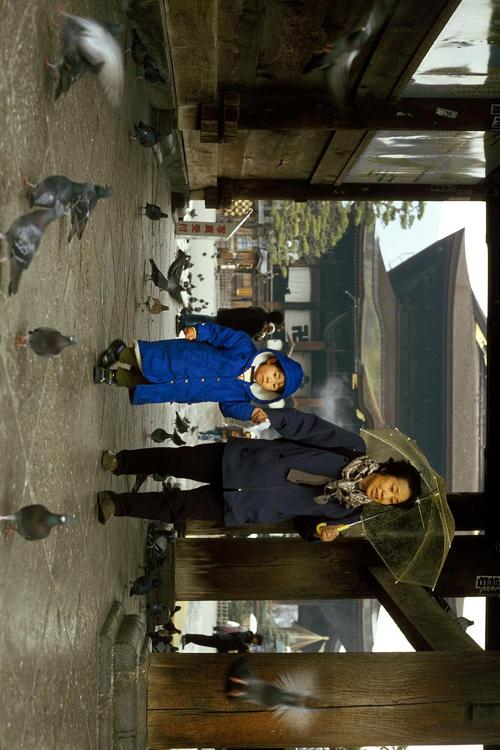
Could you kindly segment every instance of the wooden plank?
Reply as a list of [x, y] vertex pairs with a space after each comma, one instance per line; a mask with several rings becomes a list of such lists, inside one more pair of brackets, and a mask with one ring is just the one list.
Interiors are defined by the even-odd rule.
[[[500, 692], [500, 652], [466, 652], [450, 653], [422, 652], [417, 653], [299, 654], [253, 654], [251, 660], [258, 678], [274, 682], [279, 675], [285, 674], [301, 689], [308, 693], [305, 704], [313, 709], [304, 715], [289, 713], [285, 720], [278, 721], [272, 713], [252, 704], [228, 702], [223, 695], [226, 671], [234, 656], [221, 654], [151, 655], [148, 677], [148, 746], [153, 750], [171, 747], [230, 747], [240, 743], [250, 747], [340, 746], [430, 744], [499, 742], [500, 726], [496, 720], [472, 721], [471, 705], [497, 703]], [[244, 741], [236, 742], [236, 737], [245, 737]]]
[[[233, 181], [233, 197], [255, 200], [260, 199], [274, 200], [279, 199], [288, 200], [408, 200], [444, 201], [449, 200], [484, 200], [491, 196], [500, 196], [500, 186], [482, 183], [474, 185], [466, 184], [429, 184], [417, 183], [413, 184], [401, 183], [344, 183], [340, 186], [331, 184], [338, 176], [342, 163], [348, 162], [349, 149], [345, 148], [339, 156], [337, 165], [330, 171], [330, 182], [327, 181], [327, 176], [322, 173], [317, 177], [314, 173], [314, 182], [295, 179], [273, 179], [247, 178]], [[320, 169], [326, 171], [322, 162]]]
[[461, 0], [419, 0], [417, 14], [414, 0], [400, 0], [383, 33], [357, 87], [357, 99], [368, 97], [379, 100], [402, 95], [401, 91], [431, 46], [433, 42]]
[[[168, 31], [178, 104], [182, 105], [194, 102], [207, 102], [216, 99], [218, 89], [217, 62], [218, 39], [217, 34], [217, 14], [218, 4], [217, 0], [205, 0], [201, 3], [191, 3], [184, 0], [163, 0], [164, 10]], [[192, 165], [188, 161], [191, 179]]]
[[481, 647], [444, 611], [428, 591], [422, 587], [402, 583], [396, 584], [393, 577], [384, 565], [368, 566], [367, 574], [371, 580], [374, 593], [410, 643], [417, 650], [467, 651], [465, 650], [482, 651]]
[[[355, 539], [343, 539], [331, 544], [305, 542], [300, 539], [263, 539], [193, 538], [179, 540], [176, 546], [175, 590], [177, 598], [187, 600], [234, 600], [267, 599], [293, 600], [345, 598], [373, 598], [373, 586], [366, 576], [366, 567], [381, 562], [368, 541]], [[476, 575], [498, 576], [498, 552], [494, 541], [484, 536], [460, 536], [455, 538], [436, 587], [436, 592], [444, 596], [477, 596]]]
[[199, 133], [195, 131], [185, 131], [183, 134], [184, 146], [188, 167], [190, 187], [193, 190], [211, 185], [217, 185], [217, 154], [219, 145], [215, 143], [201, 143]]
[[299, 175], [305, 180], [309, 179], [311, 173], [328, 137], [324, 132], [298, 131], [261, 131], [249, 133], [245, 143], [245, 150], [243, 160], [242, 179], [256, 176], [270, 178], [278, 174], [281, 179], [294, 178]]
[[317, 164], [309, 179], [311, 186], [323, 183], [334, 183], [350, 162], [353, 155], [364, 141], [366, 135], [366, 131], [360, 131], [342, 130], [334, 133], [328, 145]]
[[219, 37], [218, 61], [220, 84], [221, 88], [230, 89], [234, 86], [254, 86], [266, 11], [266, 0], [241, 0], [237, 3], [233, 0], [219, 0], [218, 19]]

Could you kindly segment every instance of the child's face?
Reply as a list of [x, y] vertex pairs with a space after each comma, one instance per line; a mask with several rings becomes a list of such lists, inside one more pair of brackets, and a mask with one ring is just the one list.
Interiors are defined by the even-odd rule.
[[263, 388], [268, 391], [277, 392], [283, 388], [285, 384], [285, 376], [278, 364], [275, 361], [271, 360], [261, 364], [257, 369], [254, 376], [255, 381]]

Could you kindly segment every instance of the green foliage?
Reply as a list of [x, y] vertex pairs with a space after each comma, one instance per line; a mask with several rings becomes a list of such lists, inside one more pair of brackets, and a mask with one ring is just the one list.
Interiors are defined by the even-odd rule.
[[271, 206], [271, 215], [267, 237], [271, 253], [271, 261], [285, 272], [287, 267], [298, 259], [312, 260], [336, 245], [347, 230], [351, 216], [357, 226], [363, 222], [369, 229], [373, 228], [378, 218], [386, 225], [397, 220], [402, 228], [408, 229], [425, 214], [425, 202], [407, 201], [356, 202], [330, 201], [311, 201], [298, 203], [291, 201], [274, 201]]

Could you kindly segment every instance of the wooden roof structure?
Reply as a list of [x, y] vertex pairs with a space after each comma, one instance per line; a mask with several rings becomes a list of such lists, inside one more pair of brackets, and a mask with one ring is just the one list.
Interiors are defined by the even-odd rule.
[[[480, 176], [463, 178], [463, 169], [455, 163], [443, 180], [443, 159], [437, 158], [418, 176], [394, 173], [393, 166], [405, 135], [418, 136], [431, 153], [436, 144], [425, 140], [439, 132], [440, 150], [454, 149], [460, 136], [476, 144], [474, 133], [492, 130], [496, 102], [488, 86], [489, 99], [458, 96], [452, 86], [445, 87], [448, 96], [408, 96], [408, 83], [459, 5], [459, 0], [419, 0], [418, 7], [409, 0], [319, 0], [310, 3], [303, 0], [206, 0], [202, 5], [178, 0], [165, 2], [168, 36], [177, 97], [177, 123], [182, 137], [191, 197], [205, 198], [208, 206], [228, 206], [232, 198], [359, 199], [393, 198], [440, 199], [463, 195], [482, 198], [489, 194]], [[324, 70], [302, 72], [310, 57], [326, 43], [342, 45], [356, 29], [368, 29], [367, 37], [345, 69], [345, 101], [340, 103], [325, 86]], [[378, 160], [377, 168], [359, 180], [360, 164], [374, 147], [374, 139], [392, 134], [403, 140], [392, 144], [392, 167]], [[488, 172], [496, 167], [496, 139], [488, 135]]]

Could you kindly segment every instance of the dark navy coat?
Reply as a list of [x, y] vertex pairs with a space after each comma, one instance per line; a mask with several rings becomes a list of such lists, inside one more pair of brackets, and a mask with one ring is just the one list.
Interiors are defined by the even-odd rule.
[[252, 401], [263, 404], [269, 404], [293, 393], [300, 385], [302, 378], [302, 370], [299, 364], [279, 352], [272, 352], [284, 368], [286, 379], [284, 392], [274, 394], [270, 392], [265, 400], [258, 399], [252, 391], [250, 384], [236, 378], [251, 366], [254, 358], [265, 350], [259, 350], [248, 334], [211, 323], [196, 325], [197, 337], [195, 341], [176, 339], [152, 342], [138, 341], [136, 347], [142, 372], [149, 383], [137, 386], [131, 395], [131, 402], [135, 405], [150, 403], [175, 402], [183, 403], [218, 402], [223, 415], [241, 420], [249, 420], [253, 410]]
[[314, 496], [321, 494], [322, 488], [291, 483], [286, 477], [290, 469], [298, 469], [311, 473], [336, 478], [348, 460], [345, 456], [334, 452], [334, 448], [352, 449], [365, 454], [365, 443], [359, 435], [346, 430], [314, 415], [304, 413], [295, 409], [268, 409], [268, 415], [272, 425], [282, 437], [273, 441], [242, 439], [230, 441], [225, 447], [223, 457], [223, 475], [225, 510], [224, 525], [257, 524], [268, 524], [298, 517], [311, 517], [311, 528], [322, 519], [337, 522], [358, 520], [360, 512], [336, 502], [320, 506], [314, 503]]

